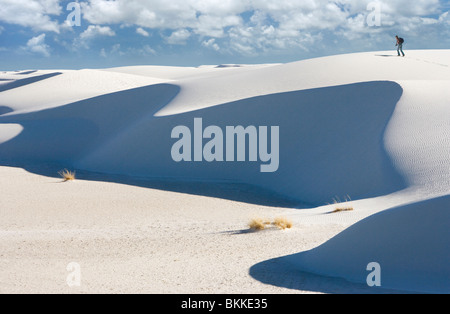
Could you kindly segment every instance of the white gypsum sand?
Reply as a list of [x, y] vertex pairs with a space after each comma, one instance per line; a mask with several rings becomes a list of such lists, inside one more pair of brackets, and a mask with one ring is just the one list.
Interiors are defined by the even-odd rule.
[[[201, 67], [197, 68], [132, 67], [100, 70], [64, 71], [43, 71], [1, 74], [0, 111], [0, 165], [31, 168], [36, 175], [14, 168], [0, 168], [2, 191], [0, 202], [2, 213], [0, 240], [6, 249], [1, 256], [0, 291], [79, 292], [247, 292], [366, 292], [366, 265], [378, 261], [386, 272], [383, 288], [405, 291], [449, 292], [448, 241], [448, 197], [450, 190], [450, 94], [447, 87], [450, 79], [450, 52], [446, 50], [409, 51], [407, 58], [398, 58], [386, 52], [373, 52], [326, 57], [279, 65]], [[179, 125], [193, 126], [194, 118], [203, 118], [205, 125], [226, 126], [280, 126], [280, 168], [275, 174], [259, 173], [259, 163], [176, 163], [170, 158], [172, 129]], [[249, 220], [256, 215], [262, 217], [286, 216], [295, 223], [293, 230], [278, 232], [244, 233]], [[95, 173], [115, 183], [80, 180], [60, 185], [58, 179], [43, 177], [55, 165]], [[239, 202], [228, 200], [220, 184], [250, 186], [260, 189], [260, 205], [254, 205], [245, 192], [237, 193]], [[148, 188], [155, 185], [123, 185], [119, 177], [140, 178], [144, 181], [178, 182], [184, 186], [176, 193]], [[84, 282], [77, 291], [65, 285], [66, 265], [76, 261], [82, 266]], [[299, 203], [298, 209], [267, 207], [272, 197]], [[331, 214], [340, 205], [354, 210]], [[372, 249], [366, 252], [359, 247], [360, 243], [370, 243]], [[331, 204], [338, 199], [345, 201], [341, 205]]]
[[[254, 215], [272, 217], [290, 215], [291, 210], [272, 208], [206, 197], [175, 193], [119, 184], [78, 180], [70, 183], [63, 183], [61, 178], [50, 178], [28, 173], [21, 169], [0, 167], [0, 186], [2, 193], [0, 200], [0, 247], [0, 293], [290, 293], [296, 291], [262, 284], [249, 275], [249, 269], [257, 262], [313, 248], [344, 229], [340, 226], [301, 225], [297, 223], [294, 228], [286, 231], [269, 230], [257, 233], [248, 233], [247, 224]], [[81, 266], [81, 287], [70, 288], [66, 283], [66, 277], [71, 273], [66, 270], [67, 265], [74, 262]], [[346, 291], [360, 291], [350, 285]], [[289, 243], [286, 247], [279, 243]]]

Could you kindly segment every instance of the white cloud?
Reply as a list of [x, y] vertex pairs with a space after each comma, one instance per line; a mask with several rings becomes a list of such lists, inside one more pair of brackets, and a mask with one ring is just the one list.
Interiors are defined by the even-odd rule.
[[59, 16], [62, 12], [62, 8], [59, 3], [59, 0], [0, 0], [0, 21], [6, 23], [29, 27], [36, 31], [47, 31], [59, 33], [60, 29], [58, 22], [51, 17], [54, 16]]
[[156, 51], [149, 46], [150, 45], [145, 45], [145, 46], [137, 50], [137, 53], [143, 56], [157, 55]]
[[41, 35], [34, 37], [27, 42], [26, 49], [27, 50], [34, 53], [40, 54], [46, 57], [50, 57], [50, 48], [45, 42], [46, 34], [41, 34]]
[[234, 26], [238, 26], [243, 24], [242, 17], [235, 15], [226, 15], [222, 16], [212, 15], [202, 15], [198, 17], [198, 21], [194, 26], [194, 32], [199, 35], [204, 36], [219, 38], [226, 37], [225, 28]]
[[436, 25], [437, 24], [449, 24], [450, 26], [450, 11], [447, 11], [439, 16], [438, 18], [422, 18], [423, 23], [426, 24]]
[[450, 25], [450, 11], [448, 11], [444, 13], [440, 16], [439, 20], [441, 23], [445, 23], [449, 25]]
[[150, 35], [147, 31], [140, 27], [136, 29], [136, 33], [141, 35], [145, 37], [149, 37]]
[[85, 48], [89, 48], [89, 42], [98, 37], [106, 36], [111, 37], [115, 36], [116, 34], [111, 28], [107, 26], [91, 25], [82, 33], [81, 33], [79, 37], [74, 43], [75, 46], [80, 46]]
[[[368, 42], [383, 31], [387, 34], [396, 31], [419, 33], [423, 26], [435, 23], [445, 24], [442, 20], [449, 21], [447, 17], [432, 19], [430, 15], [438, 16], [443, 13], [440, 0], [376, 0], [381, 5], [383, 26], [377, 29], [368, 27], [366, 19], [369, 13], [366, 7], [375, 0], [305, 0], [301, 1], [287, 0], [171, 0], [168, 6], [166, 0], [85, 0], [83, 4], [84, 18], [93, 24], [128, 24], [153, 29], [172, 30], [172, 34], [165, 41], [170, 44], [182, 44], [193, 36], [198, 36], [202, 46], [216, 50], [214, 44], [218, 45], [217, 40], [221, 38], [221, 46], [226, 45], [229, 49], [249, 54], [272, 49], [306, 48], [310, 44], [314, 44], [323, 37], [325, 32], [329, 32], [348, 40], [352, 38], [368, 38]], [[244, 20], [242, 13], [253, 15], [250, 20]], [[214, 43], [203, 38], [216, 39]], [[143, 36], [146, 32], [137, 31]]]
[[212, 38], [211, 39], [203, 41], [201, 46], [212, 49], [216, 51], [218, 51], [220, 50], [220, 46], [216, 43], [216, 39]]
[[167, 0], [117, 0], [113, 1], [101, 0], [90, 0], [82, 3], [84, 18], [92, 24], [131, 24], [146, 28], [157, 29], [166, 29], [177, 30], [190, 28], [196, 33], [200, 33], [206, 35], [209, 31], [222, 32], [222, 27], [234, 25], [239, 18], [239, 14], [244, 13], [249, 6], [250, 0], [230, 0], [226, 1], [220, 0], [206, 0], [202, 1], [194, 0], [171, 0], [169, 6]]
[[109, 36], [111, 37], [116, 35], [114, 31], [109, 27], [108, 26], [90, 25], [79, 37], [83, 40], [87, 40], [100, 36]]
[[124, 54], [121, 50], [121, 46], [120, 44], [116, 44], [112, 47], [111, 52], [111, 54], [119, 54], [121, 56], [125, 54], [125, 52]]
[[181, 29], [174, 32], [167, 38], [166, 37], [166, 42], [173, 45], [181, 45], [185, 44], [187, 40], [191, 37], [191, 34], [189, 30], [185, 29]]
[[[92, 25], [75, 41], [80, 46], [88, 47], [90, 42], [98, 36], [116, 36], [111, 26], [130, 27], [136, 29], [136, 33], [148, 38], [153, 30], [160, 30], [162, 34], [171, 34], [163, 39], [168, 45], [184, 44], [190, 39], [196, 38], [199, 44], [206, 49], [234, 52], [249, 55], [281, 50], [311, 49], [311, 45], [321, 44], [325, 47], [330, 47], [323, 39], [332, 37], [333, 46], [338, 44], [348, 50], [352, 41], [358, 40], [358, 49], [372, 45], [375, 41], [397, 33], [419, 38], [423, 42], [429, 32], [436, 38], [427, 42], [437, 43], [440, 35], [449, 33], [448, 28], [450, 20], [445, 8], [445, 1], [434, 0], [254, 0], [164, 0], [80, 0], [84, 20]], [[65, 30], [64, 23], [58, 24], [67, 13], [62, 0], [0, 0], [0, 22], [20, 25], [41, 32], [57, 32]], [[367, 27], [367, 17], [371, 12], [367, 10], [368, 4], [373, 2], [381, 4], [381, 27]]]

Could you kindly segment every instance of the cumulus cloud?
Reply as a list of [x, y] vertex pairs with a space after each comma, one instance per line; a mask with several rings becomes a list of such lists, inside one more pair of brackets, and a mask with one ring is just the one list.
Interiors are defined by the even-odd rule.
[[181, 45], [185, 44], [187, 40], [191, 37], [191, 33], [189, 30], [185, 29], [179, 29], [181, 30], [174, 31], [166, 40], [167, 43], [174, 45]]
[[34, 37], [27, 42], [26, 49], [28, 51], [42, 55], [46, 57], [50, 57], [50, 48], [45, 42], [46, 34], [41, 34], [41, 35]]
[[54, 18], [62, 14], [62, 8], [59, 3], [59, 0], [0, 0], [0, 21], [5, 23], [18, 25], [31, 28], [37, 31], [46, 31], [59, 33], [60, 29], [58, 22]]
[[437, 18], [422, 18], [422, 20], [425, 25], [429, 25], [444, 24], [450, 25], [450, 11], [449, 11], [442, 14]]
[[[313, 0], [298, 1], [286, 0], [207, 0], [203, 1], [193, 0], [172, 0], [169, 7], [166, 0], [91, 0], [83, 2], [84, 18], [93, 24], [130, 24], [153, 29], [172, 30], [172, 35], [165, 40], [170, 44], [183, 43], [189, 38], [195, 35], [199, 36], [202, 46], [214, 49], [214, 44], [208, 45], [208, 41], [201, 38], [213, 38], [218, 46], [217, 40], [221, 39], [222, 46], [227, 40], [229, 49], [249, 53], [271, 49], [285, 49], [291, 47], [307, 49], [307, 45], [316, 42], [322, 38], [326, 32], [333, 32], [344, 39], [363, 38], [366, 34], [377, 36], [384, 30], [387, 34], [395, 30], [417, 34], [426, 25], [437, 23], [444, 24], [439, 20], [428, 16], [444, 14], [443, 9], [439, 0]], [[372, 3], [380, 4], [382, 25], [378, 29], [367, 27], [368, 5]], [[244, 19], [244, 15], [251, 18]]]
[[115, 36], [115, 32], [109, 27], [108, 26], [90, 25], [80, 36], [80, 38], [84, 40], [88, 40], [99, 36]]
[[140, 27], [136, 29], [136, 33], [145, 37], [149, 37], [150, 35], [147, 31]]
[[[431, 31], [437, 39], [438, 34], [448, 34], [449, 17], [444, 5], [446, 1], [434, 0], [311, 0], [200, 0], [126, 0], [80, 0], [84, 20], [91, 25], [77, 40], [78, 44], [88, 47], [89, 41], [98, 36], [114, 36], [113, 27], [133, 27], [139, 35], [150, 37], [149, 30], [159, 30], [163, 34], [171, 34], [163, 38], [166, 44], [174, 45], [197, 41], [204, 48], [218, 51], [250, 55], [275, 51], [300, 49], [306, 51], [318, 44], [331, 37], [333, 45], [342, 41], [342, 47], [348, 47], [347, 43], [358, 39], [360, 47], [367, 47], [377, 40], [400, 33], [413, 37], [423, 37]], [[60, 20], [65, 11], [60, 4], [61, 0], [0, 0], [0, 22], [22, 25], [40, 32], [58, 32], [63, 29], [63, 24], [58, 26], [56, 15]], [[368, 9], [370, 4], [379, 4], [381, 25], [372, 28], [368, 25], [367, 20], [372, 11]]]
[[220, 50], [220, 46], [216, 43], [216, 39], [212, 38], [211, 39], [203, 41], [201, 46], [212, 49], [216, 51], [218, 51]]
[[116, 35], [116, 33], [108, 26], [90, 25], [84, 32], [80, 34], [79, 39], [75, 41], [75, 45], [87, 48], [89, 48], [89, 43], [95, 38], [105, 36], [112, 37]]
[[85, 19], [93, 24], [130, 24], [148, 28], [171, 28], [173, 29], [182, 28], [188, 23], [195, 20], [196, 16], [196, 12], [190, 8], [188, 4], [183, 1], [175, 0], [168, 5], [167, 1], [159, 0], [117, 0], [113, 1], [99, 0], [91, 0], [86, 2], [82, 2], [82, 9]]

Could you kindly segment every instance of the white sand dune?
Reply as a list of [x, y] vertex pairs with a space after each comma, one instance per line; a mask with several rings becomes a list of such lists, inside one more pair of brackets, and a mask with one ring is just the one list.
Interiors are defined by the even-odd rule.
[[161, 79], [146, 77], [124, 74], [119, 74], [96, 70], [91, 70], [69, 71], [66, 70], [62, 71], [39, 71], [26, 75], [21, 75], [17, 80], [17, 76], [6, 75], [7, 79], [16, 78], [16, 79], [3, 87], [4, 91], [0, 88], [1, 93], [0, 106], [8, 106], [17, 113], [22, 112], [28, 112], [42, 110], [66, 105], [74, 102], [124, 90], [167, 82], [167, 79]]
[[[364, 283], [365, 266], [371, 262], [379, 262], [386, 271], [384, 287], [403, 290], [449, 292], [450, 281], [448, 263], [448, 218], [450, 187], [450, 93], [448, 86], [450, 79], [450, 51], [446, 50], [409, 51], [407, 58], [399, 58], [386, 52], [374, 52], [326, 57], [279, 65], [241, 66], [207, 66], [196, 68], [157, 67], [147, 66], [96, 70], [11, 73], [0, 74], [0, 165], [54, 164], [91, 172], [173, 182], [246, 184], [270, 192], [275, 196], [311, 209], [292, 210], [287, 213], [294, 221], [318, 227], [339, 225], [343, 228], [352, 227], [326, 244], [299, 257], [290, 265], [297, 269]], [[175, 126], [184, 125], [194, 129], [194, 118], [202, 118], [204, 126], [280, 126], [280, 156], [278, 172], [260, 173], [260, 163], [249, 162], [227, 163], [187, 162], [175, 163], [171, 157], [171, 132]], [[354, 207], [352, 212], [329, 214], [339, 205], [324, 205], [338, 198], [343, 200], [349, 197], [353, 200], [340, 205]], [[428, 243], [436, 243], [411, 252], [418, 236]], [[366, 252], [349, 239], [363, 245], [368, 242], [375, 249]], [[381, 225], [386, 227], [373, 242], [370, 238]], [[442, 240], [433, 242], [433, 225]], [[390, 246], [389, 237], [393, 237], [395, 245]], [[405, 250], [396, 252], [395, 248], [404, 246]], [[268, 281], [272, 286], [281, 283]], [[403, 220], [406, 227], [399, 228]], [[418, 225], [428, 228], [411, 227]]]
[[450, 236], [450, 230], [448, 225], [450, 220], [450, 196], [416, 203], [392, 209], [372, 216], [356, 224], [318, 248], [292, 257], [292, 262], [300, 265], [305, 270], [325, 275], [338, 276], [356, 282], [364, 283], [368, 275], [366, 268], [369, 263], [375, 262], [381, 264], [381, 283], [383, 287], [406, 291], [418, 291], [430, 293], [450, 293], [449, 281], [450, 277], [450, 270], [447, 263], [450, 258], [449, 242]]
[[[380, 268], [379, 279], [382, 287], [405, 292], [441, 293], [450, 294], [450, 270], [448, 266], [450, 229], [447, 227], [450, 220], [450, 196], [443, 197], [394, 208], [374, 215], [362, 220], [315, 249], [297, 254], [263, 262], [252, 267], [251, 272], [253, 277], [264, 282], [282, 287], [298, 289], [301, 285], [293, 285], [289, 281], [289, 274], [293, 275], [300, 270], [327, 276], [344, 278], [349, 281], [362, 284], [366, 284], [369, 274], [375, 269], [366, 267], [373, 263], [377, 263]], [[279, 273], [282, 269], [290, 271], [277, 278], [273, 278], [269, 273]]]
[[226, 73], [234, 73], [238, 72], [241, 73], [246, 70], [265, 68], [277, 65], [278, 64], [262, 64], [260, 65], [240, 65], [240, 67], [223, 65], [219, 66], [215, 65], [195, 67], [179, 67], [157, 66], [138, 66], [124, 67], [105, 69], [103, 71], [143, 76], [171, 80], [179, 80], [185, 78], [194, 78], [222, 76]]

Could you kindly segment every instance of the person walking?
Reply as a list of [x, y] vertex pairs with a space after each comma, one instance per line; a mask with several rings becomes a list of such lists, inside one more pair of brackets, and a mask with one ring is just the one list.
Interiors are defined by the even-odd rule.
[[402, 53], [403, 57], [405, 57], [405, 52], [404, 54], [403, 49], [404, 39], [402, 38], [400, 38], [397, 34], [396, 38], [397, 42], [396, 46], [399, 48], [397, 48], [398, 56], [401, 56]]

